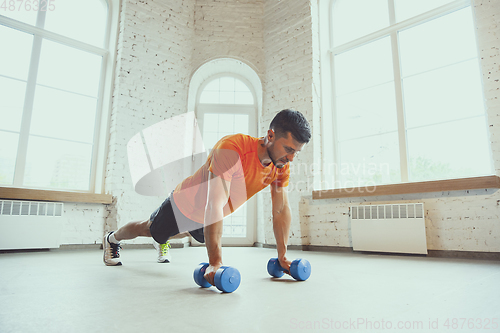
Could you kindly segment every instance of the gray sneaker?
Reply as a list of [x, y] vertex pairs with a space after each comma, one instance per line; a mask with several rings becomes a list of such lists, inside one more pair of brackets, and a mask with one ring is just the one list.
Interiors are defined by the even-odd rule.
[[117, 266], [122, 265], [122, 263], [120, 259], [119, 251], [121, 248], [120, 244], [116, 244], [109, 242], [109, 241], [108, 237], [114, 232], [109, 232], [104, 236], [103, 241], [103, 251], [104, 249], [103, 260], [106, 266]]

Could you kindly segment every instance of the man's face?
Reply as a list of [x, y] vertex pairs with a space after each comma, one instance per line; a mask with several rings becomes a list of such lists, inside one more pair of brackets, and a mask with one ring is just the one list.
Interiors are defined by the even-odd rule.
[[271, 143], [267, 150], [268, 154], [274, 165], [278, 168], [282, 168], [289, 162], [293, 161], [293, 160], [304, 145], [304, 143], [300, 143], [293, 138], [290, 132], [287, 132], [287, 136], [277, 139], [273, 131], [272, 134]]

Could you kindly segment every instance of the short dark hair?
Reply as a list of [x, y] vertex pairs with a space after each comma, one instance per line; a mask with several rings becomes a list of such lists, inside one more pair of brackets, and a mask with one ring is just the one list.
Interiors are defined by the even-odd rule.
[[301, 143], [309, 143], [311, 136], [311, 129], [309, 124], [303, 114], [298, 111], [290, 109], [286, 109], [279, 112], [273, 119], [270, 124], [269, 128], [273, 130], [276, 134], [276, 138], [286, 137], [288, 132], [290, 132], [293, 138], [297, 141]]

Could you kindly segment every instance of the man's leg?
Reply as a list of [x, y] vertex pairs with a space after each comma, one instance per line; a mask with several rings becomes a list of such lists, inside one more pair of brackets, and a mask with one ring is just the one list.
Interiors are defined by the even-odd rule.
[[103, 248], [104, 252], [103, 259], [104, 263], [108, 266], [117, 266], [122, 265], [119, 252], [120, 248], [119, 241], [133, 239], [139, 236], [152, 237], [149, 228], [151, 223], [148, 219], [142, 221], [130, 222], [120, 228], [116, 231], [107, 233], [104, 237], [103, 242]]
[[158, 262], [170, 262], [169, 247], [170, 249], [169, 239], [182, 238], [190, 235], [188, 233], [179, 231], [169, 196], [155, 212], [146, 220], [128, 223], [114, 232], [111, 232], [106, 235], [103, 242], [104, 252], [104, 260], [105, 264], [110, 266], [121, 265], [119, 257], [119, 242], [123, 240], [133, 239], [139, 236], [150, 237], [154, 239], [158, 254]]
[[124, 240], [128, 240], [133, 239], [140, 236], [147, 237], [152, 237], [150, 231], [150, 227], [151, 223], [148, 218], [147, 220], [134, 222], [130, 222], [120, 228], [114, 232], [114, 236], [118, 242]]
[[157, 261], [159, 263], [170, 263], [171, 259], [170, 249], [171, 247], [169, 240], [172, 239], [178, 239], [183, 238], [188, 236], [190, 235], [186, 232], [184, 233], [180, 233], [176, 235], [169, 237], [169, 238], [166, 242], [166, 243], [161, 244], [153, 240], [153, 244], [155, 248], [157, 251], [157, 256], [158, 254]]

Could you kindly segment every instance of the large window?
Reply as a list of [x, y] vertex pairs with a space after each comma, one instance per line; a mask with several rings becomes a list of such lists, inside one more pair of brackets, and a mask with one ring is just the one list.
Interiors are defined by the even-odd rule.
[[331, 172], [335, 180], [334, 187], [347, 187], [417, 181], [459, 178], [493, 174], [480, 69], [473, 14], [470, 1], [432, 0], [336, 0], [331, 3], [329, 48], [331, 55], [331, 103], [333, 127], [333, 156]]
[[49, 1], [6, 1], [0, 12], [0, 186], [69, 190], [92, 191], [95, 176], [98, 132], [102, 103], [103, 79], [108, 51], [105, 47], [107, 37], [108, 6], [104, 0], [79, 1], [75, 0]]

